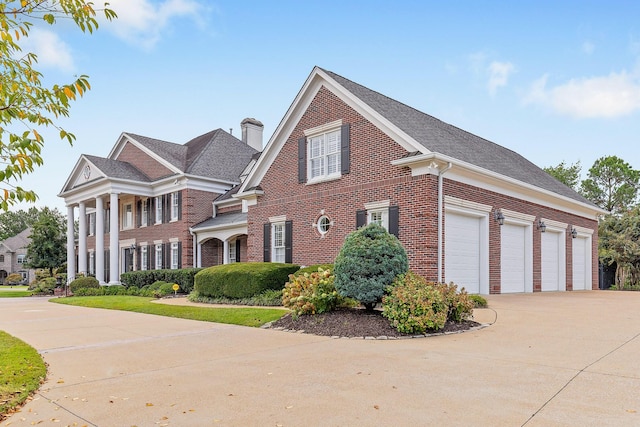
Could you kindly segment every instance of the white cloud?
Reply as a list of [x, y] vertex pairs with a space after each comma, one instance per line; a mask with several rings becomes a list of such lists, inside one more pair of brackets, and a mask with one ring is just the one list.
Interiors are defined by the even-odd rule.
[[624, 71], [618, 73], [612, 73], [607, 76], [576, 79], [572, 79], [565, 83], [551, 88], [547, 87], [548, 75], [542, 77], [533, 82], [528, 93], [523, 100], [525, 104], [538, 104], [550, 109], [557, 113], [578, 118], [610, 118], [628, 115], [640, 109], [640, 80], [637, 75], [631, 74]]
[[585, 41], [582, 45], [582, 50], [585, 54], [590, 55], [594, 52], [595, 48], [595, 45], [592, 43], [588, 41]]
[[167, 30], [173, 20], [177, 18], [187, 18], [193, 21], [199, 26], [204, 25], [202, 18], [205, 6], [196, 0], [166, 0], [160, 3], [149, 0], [109, 0], [110, 7], [119, 17], [103, 27], [128, 42], [141, 46], [146, 49], [152, 49], [158, 41], [162, 38], [163, 32]]
[[72, 72], [75, 67], [72, 55], [69, 46], [60, 39], [56, 33], [50, 31], [37, 28], [33, 28], [30, 32], [28, 37], [21, 40], [21, 47], [23, 52], [32, 52], [37, 55], [39, 66], [46, 67], [56, 68], [66, 72]]
[[514, 72], [515, 68], [512, 63], [508, 62], [503, 62], [493, 61], [487, 68], [489, 79], [487, 85], [490, 95], [494, 96], [498, 88], [502, 87], [507, 85], [510, 74]]

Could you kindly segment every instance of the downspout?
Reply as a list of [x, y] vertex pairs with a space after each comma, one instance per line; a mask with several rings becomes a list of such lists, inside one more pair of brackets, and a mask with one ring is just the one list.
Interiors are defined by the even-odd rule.
[[197, 233], [193, 232], [192, 228], [189, 228], [189, 231], [192, 237], [192, 243], [193, 263], [193, 267], [196, 268], [198, 267], [197, 262], [198, 257], [197, 256]]
[[443, 213], [443, 175], [452, 167], [452, 163], [448, 161], [447, 167], [440, 171], [438, 175], [438, 225], [437, 229], [438, 231], [438, 243], [437, 254], [438, 258], [437, 262], [438, 274], [438, 283], [442, 283], [442, 259], [443, 245], [442, 232], [444, 216]]

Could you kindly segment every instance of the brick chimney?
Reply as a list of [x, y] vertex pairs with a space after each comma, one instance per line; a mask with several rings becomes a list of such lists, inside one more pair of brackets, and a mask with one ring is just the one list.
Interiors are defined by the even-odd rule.
[[254, 118], [245, 118], [241, 123], [242, 141], [258, 151], [262, 151], [263, 147], [263, 124], [259, 121]]

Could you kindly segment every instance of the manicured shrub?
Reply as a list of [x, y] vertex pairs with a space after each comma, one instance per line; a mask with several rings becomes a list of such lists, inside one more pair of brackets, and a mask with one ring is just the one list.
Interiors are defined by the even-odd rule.
[[479, 295], [471, 294], [472, 295], [468, 295], [469, 299], [473, 302], [474, 308], [485, 308], [489, 305], [488, 304], [487, 300], [483, 297]]
[[52, 277], [48, 277], [35, 281], [30, 284], [29, 289], [35, 294], [53, 294], [55, 289], [57, 285], [56, 279]]
[[188, 295], [188, 300], [192, 302], [196, 302], [212, 304], [227, 304], [242, 305], [259, 306], [282, 307], [282, 290], [273, 290], [269, 289], [257, 295], [246, 298], [208, 297], [202, 296], [195, 290]]
[[196, 274], [194, 288], [201, 297], [249, 298], [260, 294], [269, 289], [280, 290], [284, 287], [289, 275], [298, 270], [300, 266], [292, 264], [261, 262], [253, 262], [249, 263], [235, 263], [215, 266], [204, 269]]
[[352, 298], [363, 304], [368, 310], [372, 310], [382, 298], [387, 287], [391, 285], [397, 275], [408, 272], [408, 261], [406, 253], [398, 239], [379, 225], [372, 223], [353, 232], [348, 235], [336, 259], [334, 269], [336, 290], [343, 296]]
[[[95, 277], [78, 277], [69, 284], [69, 288], [71, 292], [75, 294], [77, 289], [84, 288], [100, 288], [100, 285], [98, 281]], [[54, 281], [56, 280], [52, 278]]]
[[291, 274], [282, 293], [282, 302], [283, 306], [291, 310], [296, 318], [299, 315], [322, 313], [334, 310], [339, 303], [341, 298], [334, 285], [334, 276], [330, 271], [320, 268], [315, 272], [306, 272], [302, 274]]
[[383, 316], [389, 319], [392, 325], [400, 332], [413, 334], [426, 332], [428, 330], [438, 330], [443, 328], [448, 320], [459, 322], [471, 316], [473, 308], [473, 304], [466, 291], [457, 292], [457, 286], [453, 284], [442, 284], [427, 282], [424, 278], [408, 271], [408, 273], [398, 276], [393, 286], [388, 289], [388, 293], [383, 299]]
[[13, 285], [21, 283], [23, 279], [22, 275], [18, 273], [13, 273], [9, 275], [8, 275], [5, 280], [5, 284], [9, 285]]
[[296, 272], [293, 274], [297, 276], [299, 275], [303, 275], [305, 273], [309, 273], [309, 274], [317, 272], [321, 269], [324, 271], [328, 270], [329, 272], [333, 274], [334, 266], [334, 264], [314, 264], [316, 265], [311, 265], [300, 269]]
[[182, 269], [145, 270], [139, 271], [135, 271], [122, 273], [120, 277], [121, 282], [128, 288], [132, 286], [139, 288], [149, 285], [157, 281], [163, 281], [169, 283], [177, 283], [180, 287], [182, 292], [189, 293], [194, 289], [194, 277], [203, 268], [184, 268]]

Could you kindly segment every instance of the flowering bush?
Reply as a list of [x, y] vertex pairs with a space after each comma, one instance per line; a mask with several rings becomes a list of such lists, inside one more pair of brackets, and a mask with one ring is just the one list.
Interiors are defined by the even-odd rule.
[[330, 270], [324, 270], [319, 267], [317, 272], [309, 273], [304, 273], [300, 275], [293, 274], [289, 275], [289, 280], [285, 285], [282, 301], [284, 307], [292, 310], [294, 316], [309, 314], [323, 313], [333, 310], [340, 303], [341, 299], [334, 285], [334, 277]]
[[464, 289], [458, 294], [456, 284], [443, 284], [428, 282], [422, 277], [410, 272], [398, 276], [382, 302], [383, 310], [383, 316], [389, 319], [392, 325], [400, 332], [413, 334], [426, 332], [428, 330], [438, 330], [443, 328], [448, 320], [459, 322], [466, 319], [472, 314], [473, 304]]

